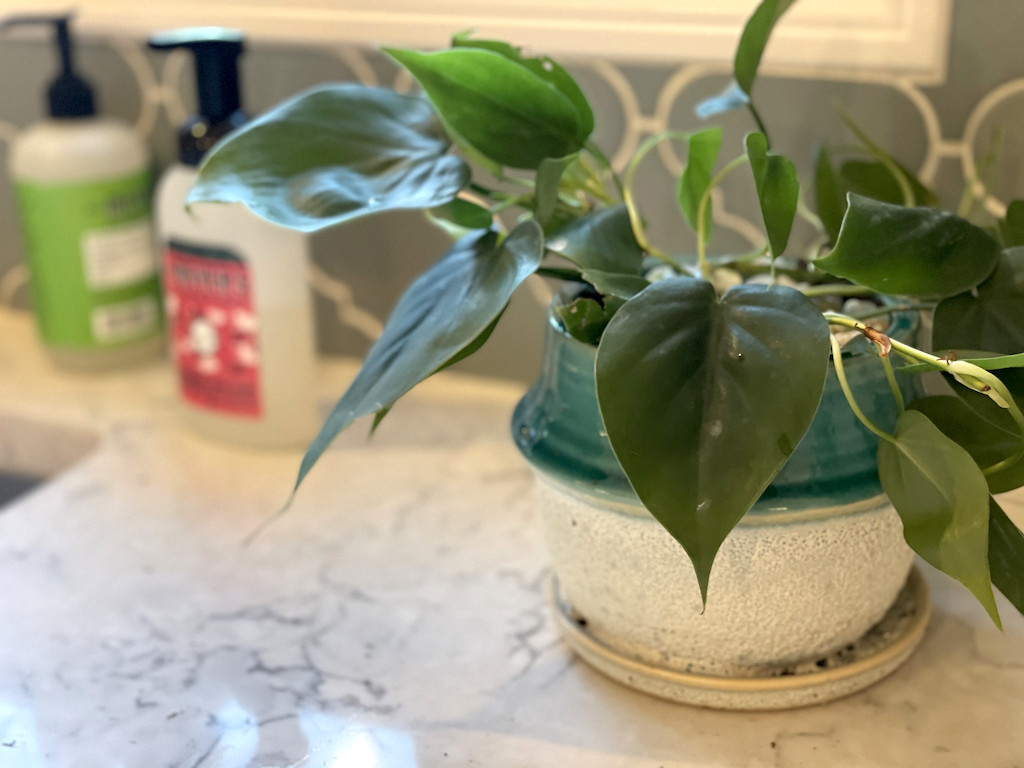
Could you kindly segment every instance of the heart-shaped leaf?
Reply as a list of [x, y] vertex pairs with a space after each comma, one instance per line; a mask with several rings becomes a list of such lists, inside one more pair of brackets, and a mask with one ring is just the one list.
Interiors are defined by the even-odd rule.
[[785, 250], [796, 214], [799, 198], [799, 183], [793, 163], [783, 156], [769, 152], [767, 139], [763, 133], [754, 132], [747, 135], [745, 142], [751, 169], [754, 177], [756, 189], [773, 259], [781, 255]]
[[498, 52], [481, 48], [457, 48], [430, 53], [409, 50], [385, 49], [396, 61], [410, 71], [420, 83], [447, 125], [479, 152], [501, 165], [515, 168], [536, 169], [546, 158], [561, 158], [580, 151], [593, 126], [576, 103], [556, 83]]
[[815, 259], [814, 264], [828, 272], [851, 280], [883, 293], [928, 298], [940, 298], [961, 293], [981, 283], [993, 271], [999, 256], [999, 244], [980, 228], [947, 212], [930, 208], [908, 208], [877, 201], [851, 193], [848, 197], [848, 207], [835, 248], [828, 255]]
[[448, 152], [450, 143], [427, 100], [398, 94], [389, 90], [346, 84], [317, 88], [293, 98], [218, 142], [203, 161], [198, 180], [189, 195], [188, 202], [241, 202], [275, 223], [309, 232], [366, 214], [395, 209], [419, 209], [442, 205], [453, 199], [470, 178], [468, 165]]
[[302, 460], [296, 488], [334, 438], [356, 419], [388, 408], [417, 384], [461, 354], [484, 334], [505, 308], [512, 293], [538, 266], [543, 252], [543, 236], [536, 222], [528, 221], [519, 225], [502, 243], [494, 231], [470, 234], [461, 240], [436, 264], [416, 280], [402, 296], [388, 320], [381, 336], [371, 349], [354, 381], [336, 405]]
[[[1012, 419], [1007, 416], [998, 423], [989, 422], [973, 410], [960, 398], [946, 395], [925, 397], [914, 401], [909, 407], [922, 413], [946, 435], [967, 451], [980, 468], [987, 468], [1015, 454], [1021, 446], [1021, 437]], [[1024, 485], [1024, 459], [1005, 469], [985, 476], [991, 493], [1002, 493]]]
[[555, 311], [568, 333], [575, 338], [588, 344], [596, 346], [609, 322], [616, 312], [623, 304], [623, 300], [606, 298], [603, 302], [591, 297], [578, 297], [567, 305], [556, 306]]
[[906, 541], [924, 560], [966, 586], [985, 608], [996, 625], [1001, 625], [993, 594], [988, 563], [989, 494], [984, 475], [966, 451], [944, 435], [923, 413], [908, 409], [898, 419], [894, 439], [881, 441], [878, 452], [879, 475], [883, 488], [902, 519]]
[[[679, 205], [691, 227], [697, 232], [699, 227], [698, 212], [701, 200], [708, 191], [713, 175], [714, 167], [717, 161], [722, 141], [722, 130], [718, 128], [711, 128], [692, 134], [689, 139], [687, 165], [679, 179], [678, 192]], [[705, 209], [703, 228], [705, 243], [711, 236], [712, 206], [709, 199]]]
[[1019, 612], [1024, 613], [1024, 535], [1008, 517], [994, 499], [990, 498], [989, 529], [989, 562], [992, 582]]
[[702, 595], [706, 595], [713, 560], [723, 540], [773, 479], [811, 423], [823, 390], [828, 360], [828, 328], [819, 311], [800, 293], [789, 288], [743, 285], [732, 289], [719, 301], [710, 282], [680, 276], [657, 282], [627, 302], [607, 326], [597, 353], [596, 378], [599, 406], [613, 450], [642, 503], [685, 549], [694, 565]]

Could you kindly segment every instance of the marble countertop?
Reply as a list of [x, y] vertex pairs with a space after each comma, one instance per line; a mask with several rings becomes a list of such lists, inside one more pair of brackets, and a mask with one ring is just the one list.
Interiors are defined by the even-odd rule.
[[[162, 364], [115, 376], [66, 375], [53, 370], [37, 348], [28, 318], [2, 310], [0, 317], [0, 433], [0, 455], [14, 465], [71, 464], [41, 487], [0, 510], [0, 768], [417, 768], [480, 766], [487, 768], [763, 768], [842, 767], [1019, 768], [1024, 765], [1024, 621], [1000, 598], [1006, 629], [1000, 634], [962, 588], [926, 569], [934, 603], [932, 624], [920, 649], [894, 676], [859, 694], [824, 706], [778, 713], [721, 713], [664, 702], [622, 687], [575, 660], [559, 639], [542, 592], [549, 566], [531, 503], [532, 476], [507, 437], [507, 422], [522, 387], [449, 373], [436, 376], [395, 409], [369, 444], [360, 426], [343, 436], [313, 472], [291, 511], [246, 547], [242, 540], [285, 501], [300, 452], [253, 452], [205, 441], [176, 424], [171, 373]], [[333, 362], [322, 370], [325, 407], [353, 373], [352, 366]], [[1006, 508], [1020, 520], [1024, 503], [1006, 498]], [[28, 441], [15, 438], [25, 424], [36, 425]]]

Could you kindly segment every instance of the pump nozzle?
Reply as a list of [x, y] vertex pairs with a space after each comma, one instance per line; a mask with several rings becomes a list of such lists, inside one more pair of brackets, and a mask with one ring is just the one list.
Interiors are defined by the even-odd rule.
[[15, 26], [26, 25], [53, 24], [55, 33], [55, 41], [61, 63], [61, 72], [51, 83], [48, 90], [48, 109], [50, 116], [57, 118], [89, 117], [95, 114], [95, 108], [92, 90], [88, 83], [75, 74], [73, 66], [73, 46], [69, 31], [70, 14], [53, 16], [41, 15], [17, 15], [0, 19], [0, 30]]
[[240, 31], [215, 27], [203, 27], [177, 30], [152, 35], [147, 43], [151, 48], [159, 50], [183, 48], [192, 52], [195, 59], [197, 86], [199, 98], [199, 114], [191, 118], [181, 129], [179, 135], [181, 162], [190, 165], [198, 165], [204, 154], [219, 139], [245, 122], [246, 118], [240, 107], [240, 91], [237, 60], [243, 49], [244, 34]]

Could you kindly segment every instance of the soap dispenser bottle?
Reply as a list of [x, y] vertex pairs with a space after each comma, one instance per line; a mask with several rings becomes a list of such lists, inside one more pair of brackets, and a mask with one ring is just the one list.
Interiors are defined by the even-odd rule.
[[308, 280], [309, 236], [263, 220], [240, 203], [228, 204], [198, 203], [186, 208], [186, 198], [205, 152], [219, 139], [246, 121], [241, 107], [237, 60], [243, 49], [242, 33], [218, 28], [198, 28], [157, 34], [148, 43], [157, 50], [184, 48], [194, 55], [200, 113], [189, 120], [179, 131], [179, 162], [164, 172], [155, 195], [158, 238], [163, 254], [165, 305], [184, 418], [195, 430], [214, 438], [257, 447], [289, 447], [303, 445], [315, 436], [319, 423], [315, 393], [316, 355], [311, 293]]
[[52, 25], [62, 69], [49, 87], [48, 117], [19, 133], [9, 154], [9, 172], [13, 181], [25, 244], [31, 294], [39, 333], [48, 353], [61, 368], [104, 369], [160, 358], [164, 344], [159, 281], [151, 228], [152, 177], [147, 146], [126, 123], [96, 116], [92, 89], [75, 73], [68, 15], [52, 16], [14, 16], [0, 21], [0, 29], [18, 25]]

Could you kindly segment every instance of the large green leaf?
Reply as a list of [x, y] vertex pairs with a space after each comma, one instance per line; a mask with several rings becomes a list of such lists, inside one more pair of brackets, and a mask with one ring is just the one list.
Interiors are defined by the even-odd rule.
[[619, 205], [601, 209], [573, 221], [548, 239], [546, 247], [577, 265], [587, 280], [604, 293], [628, 298], [646, 285], [642, 277], [644, 254], [634, 235], [626, 206]]
[[999, 506], [994, 499], [990, 499], [989, 536], [989, 560], [992, 582], [1008, 599], [1019, 612], [1024, 613], [1024, 536]]
[[520, 225], [501, 243], [494, 231], [471, 234], [461, 240], [436, 264], [416, 280], [403, 295], [387, 322], [382, 335], [370, 350], [356, 378], [337, 404], [303, 458], [296, 485], [300, 483], [334, 438], [355, 420], [389, 407], [417, 384], [454, 359], [465, 356], [464, 350], [475, 351], [474, 342], [486, 336], [518, 285], [537, 269], [543, 252], [543, 237], [537, 222], [527, 221]]
[[457, 48], [432, 53], [395, 49], [385, 49], [391, 56], [415, 76], [446, 123], [476, 150], [499, 164], [515, 168], [536, 169], [546, 158], [561, 158], [580, 151], [593, 126], [576, 103], [554, 82], [500, 53], [482, 48]]
[[753, 87], [764, 51], [776, 23], [796, 0], [763, 0], [746, 23], [737, 48], [734, 61], [734, 74], [736, 82], [743, 91], [749, 95]]
[[[701, 200], [708, 191], [713, 175], [714, 167], [717, 161], [722, 141], [722, 129], [715, 127], [692, 134], [689, 139], [687, 165], [680, 177], [678, 187], [678, 196], [679, 204], [690, 226], [697, 232], [699, 227], [698, 213]], [[711, 236], [712, 206], [709, 200], [706, 205], [703, 224], [705, 243]]]
[[[922, 413], [946, 435], [967, 451], [980, 468], [987, 468], [1015, 454], [1021, 446], [1022, 438], [1010, 417], [994, 423], [982, 417], [957, 396], [928, 396], [915, 401], [909, 407]], [[991, 493], [1002, 493], [1024, 485], [1024, 461], [1018, 461], [1010, 467], [985, 476]]]
[[767, 139], [763, 133], [754, 132], [747, 135], [745, 143], [773, 259], [781, 255], [785, 250], [795, 217], [799, 200], [799, 184], [794, 164], [783, 156], [769, 152]]
[[203, 163], [188, 201], [241, 202], [271, 221], [308, 232], [366, 214], [393, 209], [419, 209], [442, 205], [452, 200], [469, 179], [468, 165], [448, 152], [450, 143], [427, 100], [396, 94], [391, 91], [352, 84], [319, 87], [282, 104], [216, 144]]
[[908, 208], [876, 201], [851, 193], [848, 197], [848, 207], [836, 246], [830, 253], [815, 260], [814, 264], [830, 273], [860, 283], [883, 293], [928, 298], [941, 298], [969, 290], [983, 281], [992, 271], [999, 256], [999, 245], [984, 231], [968, 222], [947, 212], [929, 208]]
[[944, 435], [924, 414], [914, 410], [906, 410], [899, 418], [894, 439], [881, 441], [878, 452], [879, 475], [883, 488], [902, 519], [906, 541], [927, 562], [965, 585], [986, 609], [994, 622], [1000, 624], [991, 584], [988, 562], [989, 495], [984, 475], [966, 451]]
[[789, 288], [743, 285], [732, 289], [719, 301], [709, 282], [680, 276], [657, 282], [626, 303], [609, 323], [597, 352], [596, 377], [599, 405], [612, 447], [640, 500], [689, 554], [704, 596], [714, 557], [725, 537], [773, 479], [806, 431], [820, 401], [828, 363], [827, 324], [805, 296]]

